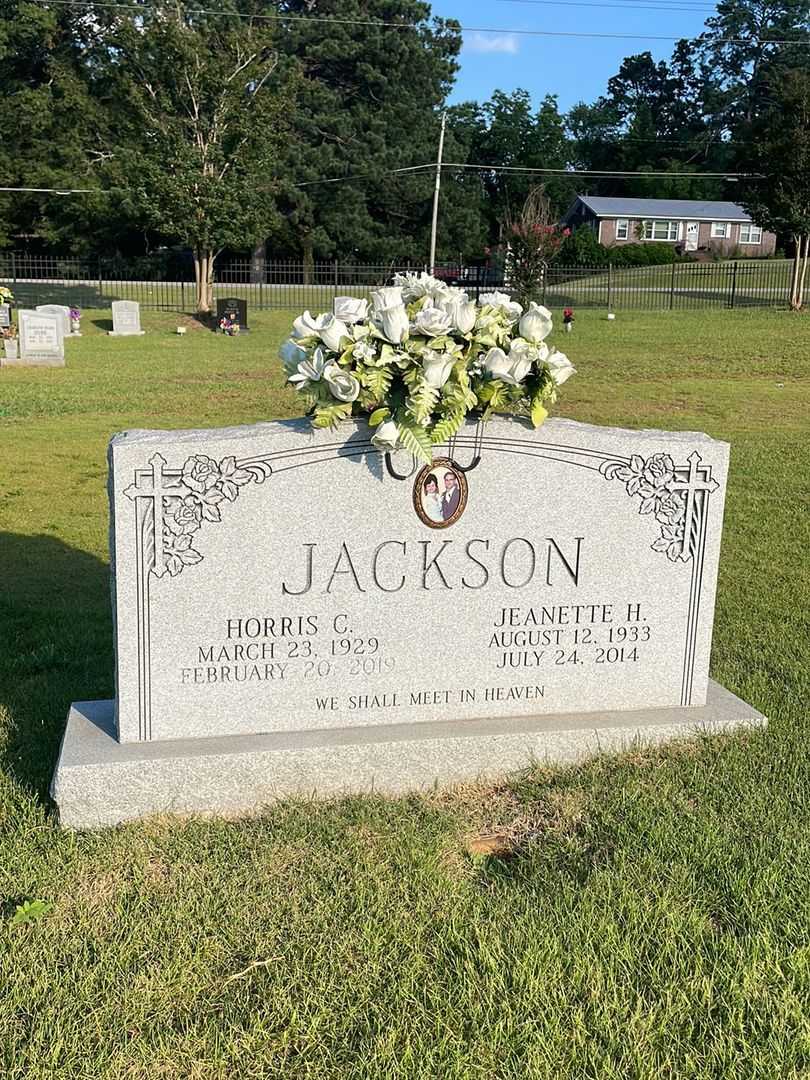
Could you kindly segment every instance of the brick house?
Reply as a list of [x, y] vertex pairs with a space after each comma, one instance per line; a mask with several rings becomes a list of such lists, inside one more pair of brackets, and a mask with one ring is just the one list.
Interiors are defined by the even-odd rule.
[[596, 232], [599, 242], [606, 246], [652, 241], [675, 244], [681, 252], [731, 254], [747, 257], [773, 255], [776, 247], [776, 236], [756, 225], [742, 207], [730, 202], [664, 199], [648, 199], [590, 196], [578, 196], [562, 220], [563, 225], [573, 227], [588, 225]]

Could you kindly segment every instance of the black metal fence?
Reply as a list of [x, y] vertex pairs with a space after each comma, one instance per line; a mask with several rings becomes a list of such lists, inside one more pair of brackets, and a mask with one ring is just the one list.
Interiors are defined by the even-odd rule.
[[[679, 262], [665, 265], [638, 267], [549, 267], [538, 294], [548, 306], [596, 307], [605, 309], [670, 310], [709, 308], [776, 307], [788, 305], [791, 265], [787, 260], [738, 261], [711, 263]], [[118, 259], [87, 259], [8, 252], [0, 254], [0, 283], [12, 287], [18, 307], [58, 302], [83, 308], [106, 308], [117, 299], [137, 300], [144, 308], [192, 312], [196, 306], [193, 265], [181, 257], [152, 257], [126, 261]], [[322, 311], [331, 309], [333, 298], [340, 295], [368, 296], [373, 289], [389, 283], [395, 273], [425, 269], [411, 264], [361, 264], [334, 262], [309, 265], [299, 262], [225, 260], [215, 268], [214, 298], [236, 296], [247, 299], [251, 310]], [[441, 267], [436, 274], [477, 297], [484, 291], [509, 287], [487, 267]]]

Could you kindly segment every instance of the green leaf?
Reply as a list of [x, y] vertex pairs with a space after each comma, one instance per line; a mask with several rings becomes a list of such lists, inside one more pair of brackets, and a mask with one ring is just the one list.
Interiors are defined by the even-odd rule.
[[369, 426], [376, 427], [390, 416], [390, 410], [385, 406], [374, 411], [368, 419]]
[[464, 411], [457, 411], [438, 420], [431, 432], [431, 441], [434, 446], [448, 441], [461, 427], [465, 420], [465, 415]]
[[314, 417], [312, 421], [313, 427], [318, 428], [334, 428], [341, 420], [350, 417], [352, 410], [352, 403], [336, 403], [329, 405], [320, 405], [316, 408]]
[[400, 440], [404, 448], [429, 465], [432, 461], [432, 445], [430, 435], [426, 429], [417, 424], [407, 415], [401, 414], [396, 418], [400, 434]]
[[14, 915], [11, 919], [11, 925], [19, 925], [39, 920], [50, 912], [53, 907], [53, 903], [38, 899], [31, 901], [25, 901], [22, 905], [18, 905]]
[[533, 397], [531, 408], [531, 420], [535, 428], [540, 427], [548, 415], [548, 411], [544, 407], [539, 393]]

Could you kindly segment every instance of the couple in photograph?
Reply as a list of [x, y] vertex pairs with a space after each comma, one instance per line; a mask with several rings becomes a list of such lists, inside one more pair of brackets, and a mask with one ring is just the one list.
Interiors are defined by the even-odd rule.
[[457, 475], [451, 470], [447, 470], [443, 476], [444, 491], [440, 492], [438, 478], [434, 473], [430, 473], [424, 481], [422, 501], [426, 513], [430, 520], [439, 523], [449, 520], [458, 510], [461, 495]]

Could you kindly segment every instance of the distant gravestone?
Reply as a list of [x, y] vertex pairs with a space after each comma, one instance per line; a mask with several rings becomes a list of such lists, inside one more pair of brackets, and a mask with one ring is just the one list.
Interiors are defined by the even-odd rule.
[[385, 467], [363, 422], [345, 423], [339, 434], [296, 420], [217, 430], [127, 432], [114, 437], [109, 450], [118, 700], [75, 703], [71, 710], [53, 789], [64, 825], [106, 825], [153, 812], [235, 811], [260, 807], [281, 795], [367, 791], [399, 792], [521, 768], [531, 760], [569, 762], [587, 753], [765, 721], [756, 711], [708, 678], [729, 447], [698, 432], [624, 431], [552, 419], [535, 431], [519, 420], [496, 419], [479, 431], [469, 422], [430, 464], [407, 473], [408, 454], [399, 454]]
[[18, 314], [19, 322], [19, 356], [15, 359], [4, 359], [3, 364], [11, 364], [41, 366], [65, 366], [63, 325], [59, 316], [32, 310], [21, 309]]
[[11, 324], [11, 306], [8, 304], [0, 304], [0, 329], [8, 328]]
[[108, 332], [110, 336], [137, 336], [146, 333], [141, 329], [139, 303], [132, 301], [113, 301], [112, 306], [113, 330]]
[[246, 299], [232, 297], [224, 299], [217, 299], [217, 327], [219, 327], [222, 319], [226, 318], [238, 324], [240, 332], [244, 332], [248, 331], [247, 303]]
[[70, 308], [67, 306], [54, 304], [38, 305], [35, 310], [40, 313], [54, 315], [60, 318], [62, 322], [63, 337], [70, 336], [71, 332], [70, 313]]

